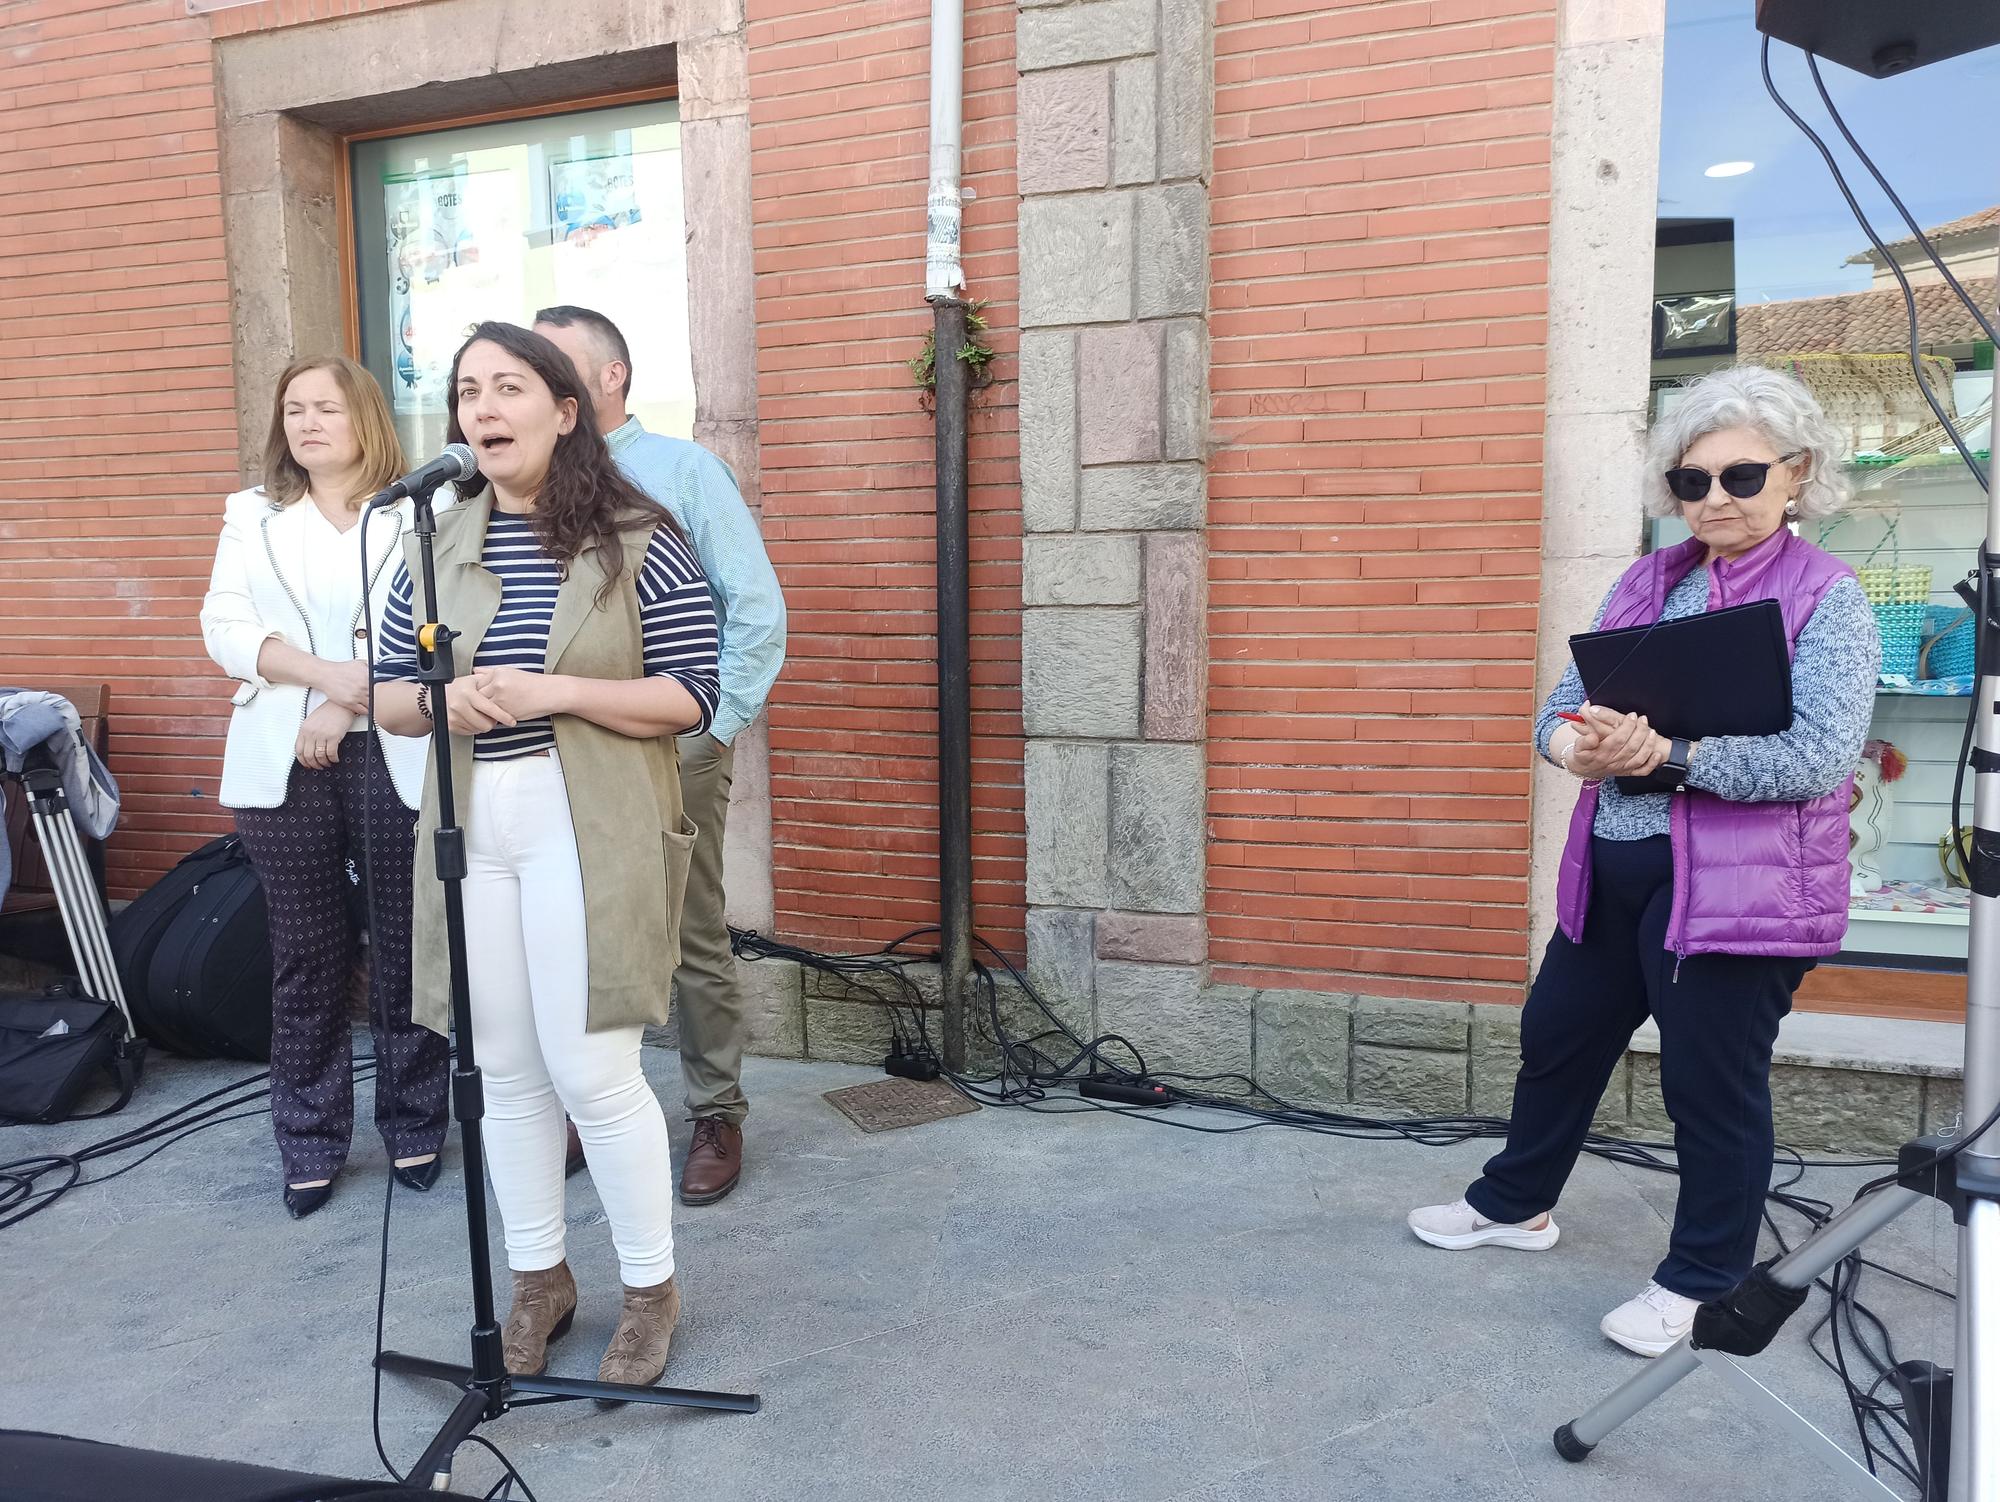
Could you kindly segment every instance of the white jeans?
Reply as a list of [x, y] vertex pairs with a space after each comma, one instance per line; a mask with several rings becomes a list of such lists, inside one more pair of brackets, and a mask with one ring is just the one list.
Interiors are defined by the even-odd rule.
[[587, 1032], [586, 902], [565, 783], [554, 751], [545, 755], [476, 763], [464, 822], [468, 871], [463, 889], [474, 1043], [484, 1082], [486, 1159], [503, 1223], [509, 1266], [518, 1272], [551, 1268], [564, 1259], [564, 1112], [577, 1126], [628, 1287], [652, 1287], [674, 1274], [669, 1139], [661, 1108], [641, 1069], [642, 1026]]

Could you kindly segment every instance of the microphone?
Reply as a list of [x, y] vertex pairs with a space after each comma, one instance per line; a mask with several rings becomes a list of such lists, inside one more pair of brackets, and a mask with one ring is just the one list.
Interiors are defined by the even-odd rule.
[[450, 444], [434, 459], [400, 478], [368, 500], [367, 507], [372, 508], [393, 504], [405, 498], [427, 495], [443, 484], [466, 480], [477, 472], [477, 457], [467, 444]]

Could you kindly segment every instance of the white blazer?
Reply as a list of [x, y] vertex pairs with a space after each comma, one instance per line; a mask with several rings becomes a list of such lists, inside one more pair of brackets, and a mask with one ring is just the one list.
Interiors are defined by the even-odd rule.
[[[231, 677], [240, 680], [227, 733], [220, 801], [229, 808], [273, 808], [284, 804], [309, 692], [304, 686], [268, 682], [256, 669], [263, 642], [274, 637], [312, 655], [343, 660], [366, 654], [352, 631], [340, 642], [316, 642], [305, 609], [304, 571], [309, 565], [305, 527], [309, 498], [278, 509], [259, 487], [229, 495], [209, 588], [200, 615], [207, 654]], [[368, 522], [369, 577], [368, 629], [376, 641], [413, 513], [408, 501], [378, 510]], [[397, 794], [412, 810], [420, 806], [428, 740], [385, 733], [376, 731]]]

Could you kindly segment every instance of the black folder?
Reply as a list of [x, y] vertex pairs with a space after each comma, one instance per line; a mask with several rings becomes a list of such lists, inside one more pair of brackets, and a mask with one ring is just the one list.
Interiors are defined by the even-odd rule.
[[[1790, 652], [1781, 608], [1776, 601], [1765, 600], [1648, 625], [1574, 635], [1568, 639], [1590, 703], [1643, 715], [1658, 733], [1694, 740], [1720, 735], [1770, 735], [1790, 728], [1793, 716]], [[1649, 779], [1620, 779], [1624, 791], [1658, 791]]]

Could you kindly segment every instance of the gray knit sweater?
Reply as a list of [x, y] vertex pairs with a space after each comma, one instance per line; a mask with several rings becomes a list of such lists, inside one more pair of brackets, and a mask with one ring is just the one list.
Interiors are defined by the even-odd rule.
[[[1879, 633], [1865, 596], [1855, 580], [1845, 577], [1828, 589], [1798, 637], [1792, 667], [1794, 718], [1790, 729], [1770, 736], [1715, 737], [1703, 740], [1690, 766], [1687, 784], [1736, 802], [1801, 801], [1831, 793], [1857, 765], [1873, 713], [1881, 656]], [[1608, 778], [1603, 785], [1594, 826], [1596, 836], [1617, 840], [1633, 840], [1668, 833], [1671, 794], [1624, 795]], [[1534, 722], [1537, 752], [1550, 761], [1550, 741], [1562, 711], [1575, 712], [1586, 697], [1575, 663], [1570, 664]], [[1697, 614], [1707, 609], [1711, 574], [1698, 567], [1669, 593], [1660, 617], [1665, 620]], [[1611, 598], [1608, 591], [1594, 618], [1593, 629], [1600, 623]], [[1656, 726], [1662, 734], [1674, 734], [1674, 726]]]

